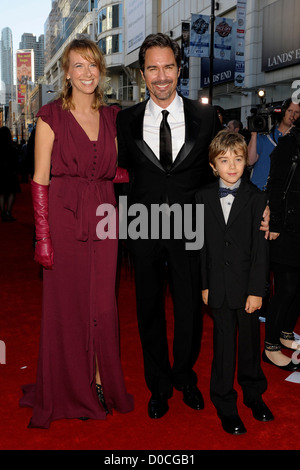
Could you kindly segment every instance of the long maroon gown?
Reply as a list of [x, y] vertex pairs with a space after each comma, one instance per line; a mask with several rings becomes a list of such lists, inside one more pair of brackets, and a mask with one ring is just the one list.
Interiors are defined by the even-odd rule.
[[130, 412], [133, 408], [133, 398], [126, 392], [119, 354], [119, 334], [115, 287], [118, 240], [114, 238], [98, 239], [95, 227], [101, 218], [96, 215], [96, 208], [103, 202], [116, 206], [115, 194], [112, 180], [115, 174], [117, 157], [115, 140], [117, 107], [101, 107], [98, 141], [91, 141], [70, 111], [62, 110], [60, 100], [41, 107], [38, 115], [51, 127], [55, 134], [52, 156], [51, 180], [49, 194], [49, 223], [54, 252], [54, 266], [52, 270], [43, 270], [43, 309], [39, 357], [36, 384], [24, 386], [20, 405], [33, 407], [33, 415], [28, 427], [48, 428], [52, 420], [84, 417], [105, 420], [106, 414], [98, 398], [95, 387], [95, 356], [98, 360], [104, 395], [109, 411]]

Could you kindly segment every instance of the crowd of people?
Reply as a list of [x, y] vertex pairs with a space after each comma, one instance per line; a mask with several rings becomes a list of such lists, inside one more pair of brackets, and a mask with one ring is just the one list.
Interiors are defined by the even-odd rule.
[[[42, 107], [38, 113], [35, 134], [35, 163], [31, 183], [36, 235], [35, 260], [43, 266], [43, 307], [40, 348], [36, 384], [24, 386], [20, 405], [33, 407], [33, 412], [29, 427], [48, 428], [53, 420], [65, 418], [103, 419], [114, 410], [126, 413], [133, 410], [135, 400], [126, 390], [119, 353], [119, 333], [115, 288], [118, 239], [98, 236], [96, 210], [102, 203], [114, 208], [112, 216], [117, 217], [116, 183], [128, 199], [128, 206], [139, 203], [150, 209], [153, 204], [163, 205], [165, 211], [162, 216], [173, 222], [172, 206], [176, 203], [183, 211], [186, 205], [204, 204], [204, 244], [201, 250], [186, 250], [186, 238], [178, 238], [171, 225], [170, 236], [166, 239], [161, 230], [155, 239], [151, 238], [151, 217], [147, 236], [128, 238], [125, 243], [132, 256], [135, 273], [137, 321], [143, 353], [145, 381], [149, 390], [148, 414], [151, 419], [159, 419], [167, 413], [174, 388], [182, 392], [183, 402], [198, 413], [205, 405], [194, 368], [199, 353], [202, 323], [201, 312], [203, 303], [211, 308], [214, 321], [213, 354], [210, 395], [224, 430], [233, 435], [247, 432], [237, 410], [237, 393], [233, 387], [236, 358], [236, 331], [238, 326], [238, 380], [241, 386], [245, 405], [250, 408], [256, 421], [270, 421], [275, 418], [262, 398], [268, 384], [260, 364], [260, 329], [259, 316], [271, 270], [274, 275], [274, 290], [266, 317], [265, 346], [262, 359], [284, 370], [299, 370], [299, 364], [280, 351], [284, 347], [294, 351], [300, 348], [294, 333], [300, 305], [299, 167], [298, 162], [300, 129], [297, 123], [300, 107], [287, 99], [282, 108], [282, 121], [274, 131], [275, 144], [266, 136], [251, 135], [238, 121], [232, 120], [225, 125], [223, 108], [203, 104], [180, 96], [176, 91], [181, 61], [179, 45], [166, 35], [159, 33], [147, 36], [139, 51], [140, 70], [150, 95], [149, 99], [125, 110], [105, 105], [103, 87], [106, 72], [104, 58], [96, 44], [88, 39], [74, 39], [65, 49], [62, 60], [64, 79], [60, 98]], [[174, 308], [173, 358], [171, 362], [166, 331], [164, 303], [166, 268], [168, 273]], [[245, 170], [260, 161], [268, 180], [261, 184]], [[0, 187], [4, 195], [18, 192], [17, 188], [2, 178]], [[7, 138], [7, 152], [1, 163], [14, 161], [11, 139]], [[6, 214], [10, 209], [1, 205], [1, 213]]]
[[16, 220], [13, 214], [13, 208], [17, 194], [21, 192], [21, 188], [20, 183], [25, 183], [33, 176], [34, 156], [34, 132], [32, 132], [27, 143], [22, 139], [19, 145], [14, 141], [10, 129], [6, 126], [2, 126], [0, 129], [0, 211], [2, 222], [13, 222]]

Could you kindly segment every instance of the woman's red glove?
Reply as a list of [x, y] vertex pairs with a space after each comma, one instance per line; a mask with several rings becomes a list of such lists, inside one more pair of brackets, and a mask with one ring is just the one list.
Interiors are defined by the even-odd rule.
[[35, 224], [36, 234], [36, 238], [35, 255], [34, 260], [39, 263], [44, 267], [48, 269], [53, 267], [53, 250], [48, 221], [48, 201], [49, 185], [41, 185], [32, 180], [31, 182]]
[[125, 168], [119, 167], [117, 167], [116, 172], [116, 174], [113, 180], [113, 183], [128, 183], [129, 181], [129, 177], [128, 172]]

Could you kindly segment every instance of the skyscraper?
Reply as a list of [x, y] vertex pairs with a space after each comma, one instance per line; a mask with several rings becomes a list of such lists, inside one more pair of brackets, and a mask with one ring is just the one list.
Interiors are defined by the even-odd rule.
[[5, 102], [1, 104], [6, 104], [8, 105], [13, 96], [13, 43], [12, 32], [10, 28], [7, 27], [2, 29], [1, 34], [1, 89], [2, 93], [1, 93], [3, 101]]
[[23, 49], [27, 50], [28, 49], [33, 49], [34, 53], [34, 65], [35, 71], [34, 75], [36, 81], [39, 77], [43, 77], [44, 73], [44, 35], [40, 35], [37, 42], [36, 36], [31, 33], [24, 33], [21, 38], [21, 42], [19, 44], [19, 49], [23, 50]]

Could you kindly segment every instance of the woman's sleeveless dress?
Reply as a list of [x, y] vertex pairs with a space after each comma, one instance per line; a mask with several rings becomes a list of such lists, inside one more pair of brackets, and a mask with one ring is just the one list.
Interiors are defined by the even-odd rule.
[[52, 157], [51, 179], [49, 194], [49, 223], [54, 252], [54, 266], [52, 270], [43, 269], [43, 309], [38, 367], [36, 384], [24, 386], [20, 406], [33, 406], [33, 414], [29, 427], [48, 428], [52, 420], [84, 417], [105, 420], [106, 414], [98, 398], [95, 387], [95, 357], [97, 356], [104, 395], [109, 411], [130, 412], [133, 408], [133, 400], [126, 390], [120, 361], [118, 319], [115, 292], [115, 285], [118, 242], [117, 237], [98, 239], [96, 228], [101, 218], [96, 212], [100, 204], [109, 204], [111, 208], [116, 206], [115, 194], [112, 180], [115, 174], [117, 157], [115, 140], [117, 107], [101, 107], [98, 141], [91, 141], [71, 112], [62, 110], [60, 100], [41, 107], [38, 115], [53, 129], [55, 136]]

